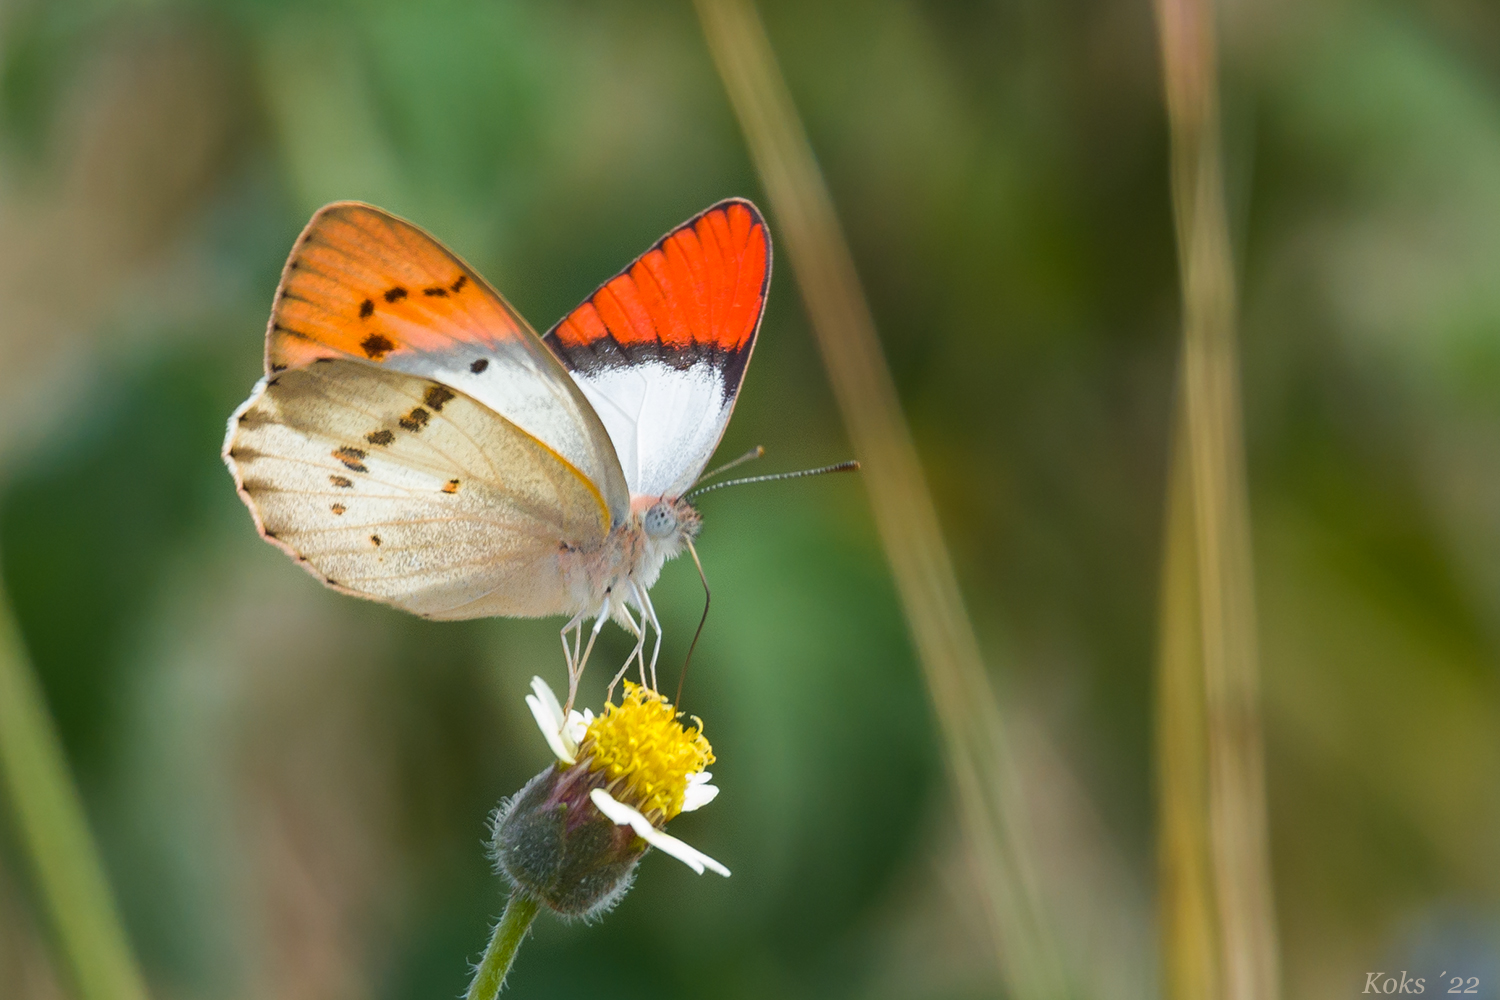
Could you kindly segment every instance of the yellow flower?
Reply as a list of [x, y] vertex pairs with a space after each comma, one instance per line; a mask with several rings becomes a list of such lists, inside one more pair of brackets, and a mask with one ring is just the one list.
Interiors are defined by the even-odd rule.
[[700, 874], [711, 869], [724, 876], [731, 874], [726, 867], [662, 829], [677, 814], [696, 810], [712, 801], [718, 792], [705, 768], [716, 760], [698, 718], [685, 725], [673, 705], [653, 690], [627, 682], [621, 704], [608, 703], [601, 714], [565, 712], [546, 682], [534, 677], [526, 701], [558, 763], [535, 778], [498, 816], [495, 833], [496, 857], [513, 882], [561, 912], [589, 916], [611, 905], [628, 885], [636, 862], [649, 844], [680, 860]]
[[604, 713], [588, 723], [579, 753], [591, 760], [590, 769], [603, 772], [609, 782], [606, 788], [615, 799], [630, 803], [655, 824], [667, 822], [686, 809], [690, 811], [712, 799], [714, 793], [707, 793], [705, 768], [715, 760], [710, 744], [702, 734], [702, 721], [694, 717], [694, 726], [683, 726], [674, 707], [657, 692], [625, 680], [625, 695], [621, 704], [607, 703]]

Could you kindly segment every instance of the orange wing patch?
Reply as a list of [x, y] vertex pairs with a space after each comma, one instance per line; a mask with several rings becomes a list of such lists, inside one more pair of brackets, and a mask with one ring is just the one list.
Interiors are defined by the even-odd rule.
[[298, 240], [284, 270], [268, 332], [266, 362], [268, 373], [299, 366], [340, 354], [382, 364], [394, 356], [451, 351], [469, 345], [482, 348], [530, 334], [523, 319], [466, 264], [423, 230], [375, 207], [349, 201], [326, 206], [315, 215]]
[[612, 279], [558, 324], [553, 333], [564, 350], [589, 346], [609, 335], [622, 347], [655, 341], [677, 351], [700, 345], [734, 353], [747, 347], [758, 325], [767, 284], [769, 257], [764, 223], [749, 202], [733, 200], [710, 209], [668, 235], [621, 274]]

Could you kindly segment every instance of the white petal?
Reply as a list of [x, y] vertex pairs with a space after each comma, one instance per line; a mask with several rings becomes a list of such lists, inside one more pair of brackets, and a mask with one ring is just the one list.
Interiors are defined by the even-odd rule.
[[540, 678], [534, 678], [532, 686], [536, 693], [526, 696], [525, 700], [550, 748], [558, 759], [569, 765], [576, 764], [576, 744], [572, 749], [568, 746], [561, 733], [562, 719], [561, 709], [550, 689]]
[[685, 863], [701, 875], [706, 867], [727, 878], [730, 874], [729, 870], [723, 865], [682, 841], [658, 830], [635, 809], [614, 799], [604, 789], [596, 788], [590, 792], [591, 799], [603, 814], [618, 825], [629, 825], [641, 837], [653, 846]]
[[531, 687], [536, 696], [546, 708], [553, 724], [553, 728], [560, 729], [565, 721], [561, 705], [548, 684], [538, 676], [533, 676]]
[[575, 756], [579, 745], [583, 740], [589, 725], [593, 719], [592, 710], [587, 710], [582, 714], [574, 710], [568, 713], [568, 720], [562, 728], [562, 736], [565, 743]]
[[527, 695], [526, 701], [549, 747], [558, 760], [569, 765], [576, 764], [576, 759], [568, 750], [564, 743], [560, 733], [549, 724], [546, 710], [538, 698], [532, 695]]
[[688, 812], [694, 811], [710, 803], [719, 794], [719, 788], [708, 783], [712, 776], [710, 772], [701, 772], [689, 776], [681, 812]]
[[711, 785], [699, 785], [686, 788], [681, 812], [691, 812], [700, 809], [713, 801], [720, 791], [718, 787]]

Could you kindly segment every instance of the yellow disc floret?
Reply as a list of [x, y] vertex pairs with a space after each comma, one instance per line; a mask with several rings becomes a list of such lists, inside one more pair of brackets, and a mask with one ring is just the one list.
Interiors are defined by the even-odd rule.
[[666, 822], [681, 812], [689, 777], [715, 761], [710, 745], [701, 733], [701, 720], [694, 719], [695, 726], [683, 727], [673, 705], [656, 692], [626, 681], [622, 704], [607, 703], [603, 714], [595, 718], [587, 729], [580, 751], [581, 757], [592, 757], [592, 771], [605, 771], [617, 799], [627, 802], [656, 823]]

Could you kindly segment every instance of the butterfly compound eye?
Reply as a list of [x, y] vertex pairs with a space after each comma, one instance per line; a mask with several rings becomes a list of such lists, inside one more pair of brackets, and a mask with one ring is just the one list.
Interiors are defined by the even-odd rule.
[[672, 533], [677, 527], [677, 518], [671, 508], [664, 502], [658, 502], [647, 510], [643, 518], [643, 527], [647, 534], [655, 538], [662, 538]]

